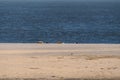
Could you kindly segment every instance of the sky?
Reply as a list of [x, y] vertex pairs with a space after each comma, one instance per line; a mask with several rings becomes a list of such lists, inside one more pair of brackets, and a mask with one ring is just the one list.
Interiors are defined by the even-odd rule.
[[114, 3], [119, 2], [120, 4], [120, 0], [0, 0], [0, 2], [54, 2], [52, 1], [57, 2], [88, 2], [86, 3], [93, 2], [116, 2]]

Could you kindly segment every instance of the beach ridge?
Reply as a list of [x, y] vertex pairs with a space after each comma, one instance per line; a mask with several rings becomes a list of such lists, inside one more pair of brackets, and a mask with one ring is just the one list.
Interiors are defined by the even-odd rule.
[[4, 43], [0, 44], [0, 80], [120, 80], [120, 48], [120, 44], [74, 44], [22, 44], [24, 43], [16, 44], [2, 44]]

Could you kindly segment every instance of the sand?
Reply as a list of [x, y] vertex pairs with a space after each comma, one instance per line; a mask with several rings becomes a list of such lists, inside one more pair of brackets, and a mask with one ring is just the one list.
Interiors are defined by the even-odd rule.
[[0, 80], [120, 80], [120, 44], [45, 44], [25, 43], [0, 43]]

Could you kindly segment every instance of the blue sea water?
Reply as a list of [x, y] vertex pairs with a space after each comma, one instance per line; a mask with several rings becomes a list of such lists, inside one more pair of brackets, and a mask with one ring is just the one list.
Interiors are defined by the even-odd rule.
[[92, 1], [86, 2], [88, 1], [81, 1], [77, 0], [79, 1], [0, 1], [0, 41], [1, 43], [5, 42], [16, 43], [33, 43], [39, 41], [41, 41], [53, 43], [59, 41], [61, 41], [67, 43], [76, 43], [74, 42], [81, 43], [120, 43], [120, 2], [103, 1], [103, 2]]

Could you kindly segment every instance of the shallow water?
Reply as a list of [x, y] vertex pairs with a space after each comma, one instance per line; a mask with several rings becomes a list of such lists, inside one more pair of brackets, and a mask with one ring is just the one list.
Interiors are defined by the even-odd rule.
[[12, 1], [0, 1], [0, 42], [29, 42], [31, 43], [39, 41], [43, 41], [52, 43], [53, 42], [60, 41], [68, 43], [72, 43], [76, 42], [81, 43], [120, 43], [120, 9], [119, 11], [120, 6], [120, 2], [93, 2], [71, 1], [63, 1], [45, 1], [23, 1], [18, 2]]

